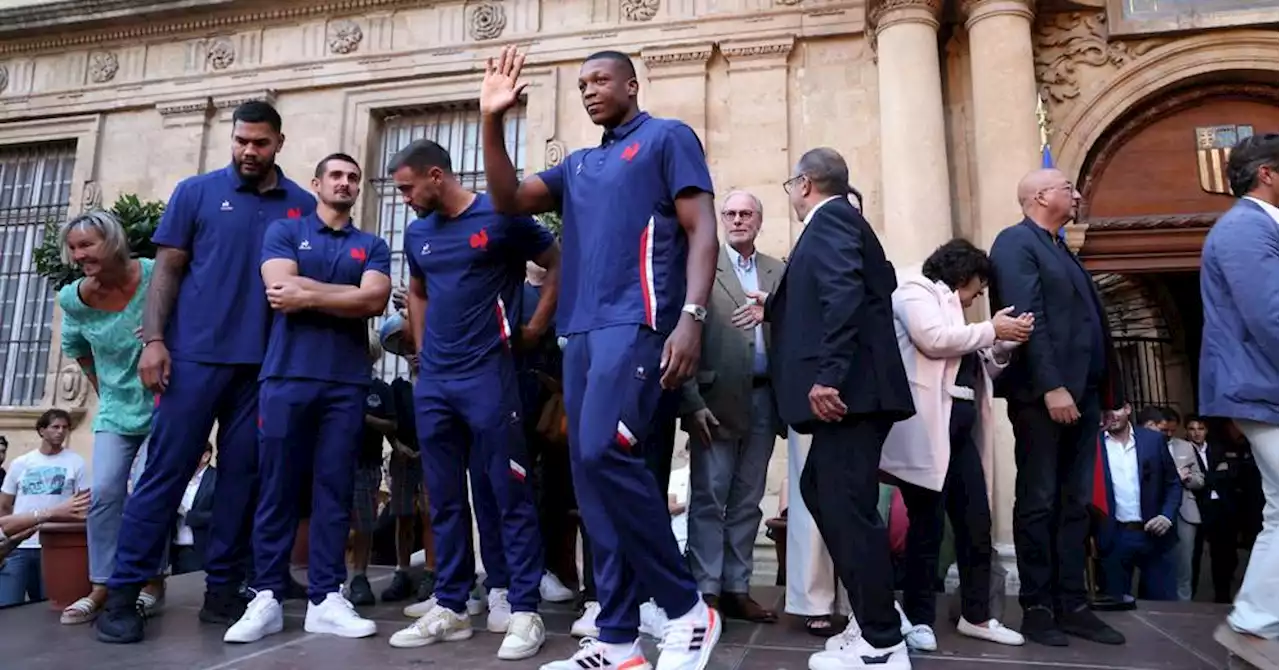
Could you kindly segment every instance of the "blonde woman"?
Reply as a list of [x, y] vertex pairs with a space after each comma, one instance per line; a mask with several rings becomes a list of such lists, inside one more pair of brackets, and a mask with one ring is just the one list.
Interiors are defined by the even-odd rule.
[[[65, 608], [60, 619], [63, 624], [80, 624], [94, 620], [106, 601], [106, 583], [114, 569], [117, 541], [133, 465], [150, 432], [155, 398], [141, 383], [137, 368], [142, 346], [135, 332], [141, 327], [143, 306], [152, 271], [152, 259], [131, 259], [125, 230], [113, 213], [94, 209], [63, 224], [59, 231], [63, 260], [82, 269], [84, 277], [60, 289], [57, 300], [62, 311], [61, 338], [63, 354], [76, 360], [100, 399], [93, 426], [94, 431], [92, 500], [87, 519], [91, 592]], [[149, 610], [158, 605], [164, 581], [158, 577], [142, 591], [137, 602]]]

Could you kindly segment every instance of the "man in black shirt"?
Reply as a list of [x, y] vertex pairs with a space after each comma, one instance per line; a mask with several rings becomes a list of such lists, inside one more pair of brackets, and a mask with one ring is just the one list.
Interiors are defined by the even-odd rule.
[[[397, 424], [395, 406], [390, 385], [375, 376], [371, 382], [366, 398], [363, 442], [357, 460], [352, 512], [352, 528], [355, 534], [352, 552], [352, 576], [348, 595], [351, 603], [358, 606], [371, 605], [376, 602], [366, 575], [372, 548], [372, 539], [378, 516], [379, 491], [381, 486], [384, 440], [395, 436]], [[382, 359], [382, 349], [376, 336], [370, 335], [369, 352], [371, 366]]]

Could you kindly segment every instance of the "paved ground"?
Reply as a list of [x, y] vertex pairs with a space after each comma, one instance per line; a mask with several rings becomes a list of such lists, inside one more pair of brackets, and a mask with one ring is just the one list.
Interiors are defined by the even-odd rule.
[[[221, 642], [222, 631], [196, 621], [202, 586], [201, 575], [187, 575], [172, 580], [165, 612], [149, 622], [147, 642], [137, 646], [114, 646], [97, 643], [88, 627], [60, 627], [57, 614], [43, 604], [0, 610], [0, 668], [18, 670], [67, 670], [74, 667], [101, 670], [334, 670], [373, 668], [428, 670], [519, 670], [538, 667], [539, 662], [570, 655], [578, 643], [566, 634], [573, 617], [567, 606], [546, 605], [543, 612], [551, 633], [546, 648], [537, 659], [522, 663], [502, 662], [494, 657], [501, 638], [481, 631], [470, 641], [413, 650], [391, 649], [387, 636], [409, 621], [400, 615], [400, 605], [379, 605], [364, 612], [379, 622], [378, 637], [355, 641], [306, 634], [302, 630], [303, 604], [290, 602], [286, 608], [286, 631], [254, 645], [231, 646]], [[1138, 611], [1102, 615], [1128, 637], [1128, 644], [1117, 649], [1074, 640], [1068, 649], [1038, 647], [1008, 648], [959, 637], [947, 623], [939, 625], [940, 653], [914, 656], [913, 667], [926, 670], [976, 670], [980, 668], [1033, 668], [1037, 670], [1122, 670], [1207, 670], [1227, 667], [1227, 654], [1212, 640], [1213, 630], [1226, 614], [1226, 607], [1199, 603], [1143, 603]], [[717, 670], [801, 670], [807, 667], [807, 658], [822, 642], [804, 633], [796, 619], [770, 626], [730, 622], [711, 667]], [[758, 593], [762, 602], [775, 603], [781, 599], [781, 589], [760, 587]], [[1016, 606], [1010, 602], [1010, 623], [1016, 625]], [[375, 579], [375, 592], [386, 578], [385, 574]]]

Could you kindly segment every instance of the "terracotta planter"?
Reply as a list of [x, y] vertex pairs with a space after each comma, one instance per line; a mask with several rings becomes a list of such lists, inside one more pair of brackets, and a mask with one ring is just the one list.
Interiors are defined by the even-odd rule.
[[81, 523], [44, 523], [40, 529], [42, 571], [45, 594], [54, 610], [60, 611], [79, 598], [88, 594], [91, 588], [88, 572], [88, 557], [86, 525]]

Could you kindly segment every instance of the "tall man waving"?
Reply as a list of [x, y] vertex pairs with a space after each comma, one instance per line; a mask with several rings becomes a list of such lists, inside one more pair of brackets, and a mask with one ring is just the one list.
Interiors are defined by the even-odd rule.
[[639, 86], [633, 64], [625, 54], [606, 50], [588, 57], [577, 81], [588, 116], [605, 130], [599, 146], [573, 152], [562, 163], [519, 183], [503, 137], [503, 114], [517, 103], [525, 85], [518, 82], [524, 58], [509, 46], [497, 63], [489, 62], [481, 93], [482, 137], [487, 182], [495, 207], [510, 214], [561, 211], [564, 223], [562, 287], [557, 322], [560, 335], [568, 338], [564, 360], [564, 386], [573, 473], [579, 506], [591, 536], [601, 612], [598, 617], [599, 644], [587, 644], [569, 660], [542, 666], [547, 670], [599, 667], [649, 668], [636, 642], [641, 592], [650, 597], [672, 618], [664, 633], [658, 670], [703, 670], [722, 631], [719, 615], [703, 603], [671, 532], [665, 500], [637, 447], [649, 433], [662, 389], [676, 389], [697, 370], [705, 311], [718, 257], [712, 185], [701, 143], [690, 128], [679, 121], [655, 118], [637, 109]]
[[224, 642], [249, 643], [283, 630], [282, 601], [284, 597], [290, 553], [298, 523], [297, 501], [304, 476], [312, 478], [308, 575], [310, 600], [304, 624], [306, 631], [359, 639], [376, 633], [375, 623], [358, 616], [339, 590], [346, 578], [345, 556], [354, 483], [354, 465], [361, 442], [365, 401], [370, 381], [368, 319], [383, 313], [391, 293], [389, 250], [385, 240], [353, 226], [350, 213], [360, 191], [361, 169], [353, 158], [341, 153], [328, 155], [317, 166], [312, 184], [321, 199], [315, 214], [299, 219], [282, 219], [270, 225], [263, 244], [261, 274], [275, 316], [261, 375], [258, 461], [262, 483], [252, 533], [255, 575], [250, 585], [257, 591], [242, 617], [225, 633]]
[[239, 618], [245, 606], [238, 593], [244, 574], [257, 479], [258, 376], [266, 348], [270, 312], [257, 266], [266, 225], [277, 219], [309, 216], [315, 209], [315, 200], [274, 165], [284, 141], [279, 113], [267, 102], [253, 101], [240, 105], [233, 114], [231, 166], [187, 179], [177, 185], [152, 240], [159, 247], [143, 319], [144, 347], [138, 367], [143, 383], [159, 395], [150, 442], [149, 462], [125, 507], [114, 573], [108, 582], [108, 600], [97, 622], [97, 638], [106, 643], [134, 643], [143, 639], [143, 620], [134, 603], [143, 584], [161, 571], [161, 556], [187, 483], [196, 471], [215, 419], [220, 429], [217, 439], [219, 473], [205, 566], [207, 586], [200, 620], [227, 625]]

